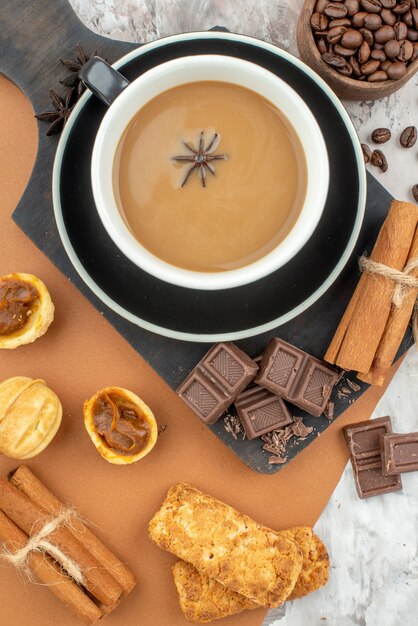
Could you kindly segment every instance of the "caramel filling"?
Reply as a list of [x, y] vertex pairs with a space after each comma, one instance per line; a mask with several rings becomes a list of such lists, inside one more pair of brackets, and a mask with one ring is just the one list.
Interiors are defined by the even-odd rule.
[[39, 293], [35, 287], [23, 281], [12, 279], [0, 281], [0, 335], [9, 335], [21, 329], [25, 324], [30, 313], [30, 304], [39, 297]]
[[109, 448], [120, 454], [127, 455], [134, 455], [138, 453], [146, 447], [150, 437], [150, 426], [147, 420], [139, 413], [139, 409], [134, 405], [128, 399], [116, 394], [112, 394], [102, 393], [96, 400], [93, 407], [93, 421], [96, 432], [105, 440]]

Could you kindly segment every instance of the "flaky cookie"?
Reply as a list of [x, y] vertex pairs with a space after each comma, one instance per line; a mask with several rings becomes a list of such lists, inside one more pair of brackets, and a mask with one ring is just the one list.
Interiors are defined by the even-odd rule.
[[238, 613], [245, 609], [261, 608], [255, 602], [229, 589], [215, 580], [200, 572], [192, 565], [183, 561], [178, 561], [172, 568], [175, 585], [178, 593], [181, 608], [187, 620], [193, 623], [204, 623]]
[[281, 604], [289, 595], [294, 587], [302, 567], [302, 553], [295, 543], [279, 533], [262, 526], [244, 514], [186, 484], [177, 484], [170, 489], [162, 506], [150, 522], [149, 529], [151, 538], [161, 547], [193, 565], [202, 573], [263, 606], [275, 607]]
[[[189, 621], [195, 623], [204, 623], [238, 613], [245, 609], [259, 608], [259, 605], [210, 578], [198, 571], [191, 564], [179, 560], [173, 567], [173, 575], [179, 598], [181, 609]], [[328, 555], [324, 545], [309, 527], [298, 527], [280, 532], [295, 541], [301, 549], [303, 556], [302, 569], [295, 586], [287, 600], [299, 598], [312, 592], [325, 585], [328, 579], [329, 563]]]

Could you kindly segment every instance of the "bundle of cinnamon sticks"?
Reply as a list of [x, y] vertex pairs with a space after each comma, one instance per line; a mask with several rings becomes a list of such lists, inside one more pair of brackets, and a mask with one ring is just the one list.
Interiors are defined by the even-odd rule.
[[[395, 357], [411, 319], [417, 298], [418, 289], [408, 288], [399, 306], [394, 306], [393, 299], [396, 282], [383, 275], [364, 271], [325, 356], [325, 360], [344, 369], [357, 371], [359, 380], [376, 385], [382, 385]], [[370, 257], [372, 261], [402, 272], [409, 262], [418, 258], [418, 206], [407, 202], [393, 201], [386, 219], [381, 229]], [[408, 274], [418, 279], [418, 267]]]
[[[27, 571], [42, 584], [47, 586], [65, 605], [70, 607], [85, 622], [91, 624], [110, 612], [118, 605], [122, 598], [132, 590], [136, 583], [135, 576], [128, 567], [101, 542], [79, 516], [71, 514], [69, 523], [56, 525], [56, 521], [62, 513], [69, 510], [42, 483], [26, 466], [20, 466], [6, 478], [0, 477], [0, 541], [3, 545], [3, 557], [12, 562], [14, 556], [25, 553], [24, 566]], [[63, 564], [56, 561], [56, 552], [61, 554], [82, 573], [83, 583], [76, 583], [65, 570]], [[52, 530], [45, 534], [43, 547], [27, 551], [28, 542], [42, 535], [47, 523]]]

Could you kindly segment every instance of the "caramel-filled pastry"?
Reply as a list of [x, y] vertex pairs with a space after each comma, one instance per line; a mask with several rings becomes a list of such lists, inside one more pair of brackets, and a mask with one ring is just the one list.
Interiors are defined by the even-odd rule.
[[57, 396], [46, 384], [43, 380], [20, 376], [8, 379], [0, 383], [0, 453], [16, 459], [27, 459], [36, 456], [46, 448], [55, 436], [61, 423], [62, 415], [62, 406]]
[[33, 342], [46, 332], [54, 317], [54, 307], [49, 293], [43, 282], [35, 275], [23, 273], [14, 273], [0, 277], [0, 349], [13, 349], [19, 346]]
[[99, 391], [89, 400], [84, 403], [84, 421], [86, 429], [96, 448], [103, 458], [114, 464], [129, 464], [137, 461], [149, 453], [156, 443], [158, 432], [156, 420], [151, 410], [138, 396], [126, 389], [118, 387], [108, 387]]

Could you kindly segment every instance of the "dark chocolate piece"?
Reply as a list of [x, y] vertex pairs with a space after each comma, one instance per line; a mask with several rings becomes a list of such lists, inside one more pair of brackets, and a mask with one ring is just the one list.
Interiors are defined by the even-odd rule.
[[202, 421], [208, 424], [214, 424], [222, 414], [255, 377], [258, 368], [255, 362], [251, 359], [235, 345], [231, 343], [221, 343], [213, 346], [200, 362], [179, 387], [177, 393]]
[[380, 437], [385, 434], [392, 433], [392, 428], [390, 416], [385, 416], [379, 418], [348, 425], [344, 427], [344, 433], [348, 448], [349, 448], [350, 456], [354, 462], [358, 464], [361, 459], [377, 459], [381, 458], [380, 443]]
[[413, 433], [397, 434], [387, 434], [381, 435], [380, 439], [382, 459], [382, 468], [383, 474], [388, 476], [414, 471], [418, 471], [418, 432]]
[[332, 390], [338, 379], [338, 373], [320, 360], [278, 338], [273, 338], [268, 345], [261, 361], [259, 373], [256, 378], [256, 383], [312, 415], [319, 416], [324, 412]]
[[282, 399], [263, 388], [257, 385], [255, 385], [241, 393], [235, 402], [235, 406], [239, 417], [249, 440], [257, 438], [264, 434], [273, 430], [279, 429], [293, 422], [291, 414]]
[[350, 458], [353, 469], [356, 487], [359, 497], [363, 499], [369, 497], [402, 490], [401, 478], [399, 473], [389, 476], [384, 475], [382, 469], [382, 459], [380, 447], [381, 437], [392, 433], [391, 417], [385, 416], [384, 417], [348, 425], [343, 430], [350, 454]]
[[363, 499], [370, 497], [401, 490], [402, 486], [401, 479], [399, 474], [388, 476], [383, 475], [382, 471], [381, 458], [375, 460], [371, 459], [367, 460], [363, 459], [363, 463], [361, 467], [356, 467], [353, 465], [356, 487], [359, 497]]

